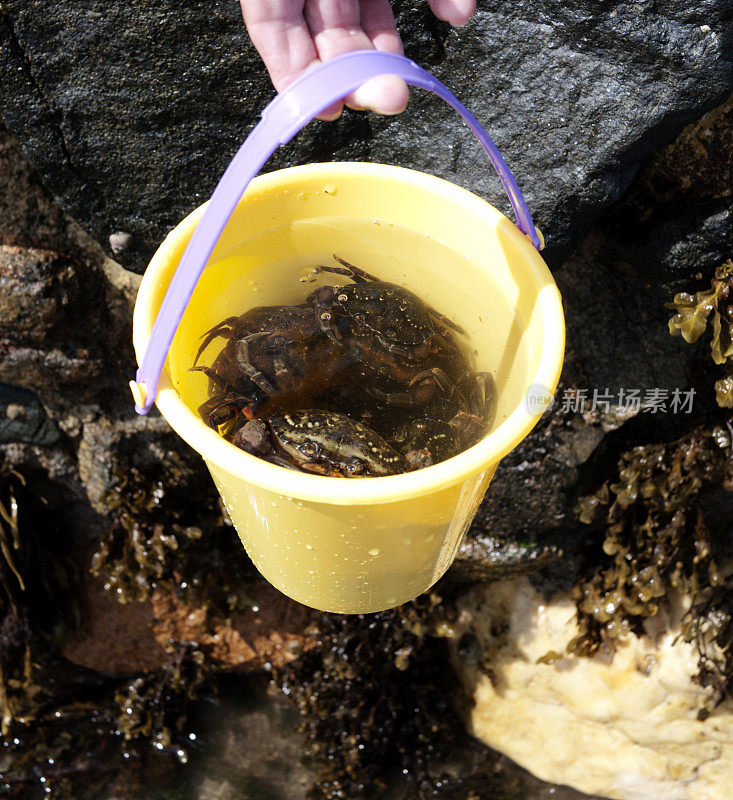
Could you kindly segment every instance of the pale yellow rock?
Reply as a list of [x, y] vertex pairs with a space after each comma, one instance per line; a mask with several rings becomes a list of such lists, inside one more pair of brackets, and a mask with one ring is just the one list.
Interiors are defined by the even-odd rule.
[[[475, 703], [469, 718], [473, 734], [491, 747], [502, 752], [543, 780], [571, 786], [581, 791], [618, 800], [731, 800], [733, 796], [733, 703], [727, 702], [705, 721], [697, 720], [697, 712], [709, 692], [691, 680], [697, 669], [697, 655], [692, 645], [677, 640], [683, 604], [670, 615], [651, 619], [645, 637], [630, 636], [611, 661], [603, 655], [591, 659], [565, 656], [553, 664], [537, 664], [538, 659], [551, 651], [563, 654], [567, 644], [577, 633], [574, 604], [568, 596], [557, 596], [547, 604], [526, 579], [494, 583], [474, 590], [462, 599], [454, 656], [456, 666]], [[467, 630], [477, 635], [483, 651], [480, 659], [459, 656], [457, 643]]]

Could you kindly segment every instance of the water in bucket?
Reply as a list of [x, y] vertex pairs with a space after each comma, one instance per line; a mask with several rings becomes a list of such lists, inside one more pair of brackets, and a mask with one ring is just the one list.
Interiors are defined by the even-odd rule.
[[[203, 271], [197, 290], [207, 297], [206, 305], [196, 305], [196, 312], [184, 314], [170, 358], [171, 375], [176, 388], [190, 408], [197, 408], [208, 398], [208, 378], [202, 373], [189, 370], [203, 334], [220, 321], [260, 305], [297, 305], [319, 285], [347, 283], [349, 278], [327, 273], [314, 274], [313, 267], [319, 264], [334, 264], [334, 253], [383, 280], [403, 285], [466, 330], [471, 368], [491, 374], [497, 385], [497, 406], [493, 427], [504, 421], [521, 396], [528, 363], [528, 346], [519, 317], [508, 319], [499, 310], [508, 303], [500, 288], [464, 255], [431, 236], [385, 220], [335, 217], [303, 221], [265, 232], [242, 241]], [[514, 334], [518, 344], [512, 355], [513, 367], [502, 374], [497, 355]], [[211, 345], [202, 363], [209, 363], [222, 347], [222, 339]], [[316, 241], [330, 245], [333, 251], [311, 249]]]

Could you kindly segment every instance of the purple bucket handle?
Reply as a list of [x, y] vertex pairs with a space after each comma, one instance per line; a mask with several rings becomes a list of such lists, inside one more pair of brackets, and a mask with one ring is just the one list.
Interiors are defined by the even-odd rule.
[[171, 281], [157, 316], [141, 365], [131, 386], [138, 414], [147, 414], [155, 401], [159, 379], [169, 348], [189, 300], [220, 235], [248, 185], [279, 145], [286, 143], [320, 112], [356, 89], [369, 79], [386, 74], [397, 75], [409, 84], [429, 90], [441, 97], [459, 113], [478, 138], [497, 172], [508, 195], [520, 229], [539, 251], [542, 246], [525, 201], [505, 161], [490, 138], [467, 108], [438, 80], [411, 60], [399, 55], [376, 51], [355, 51], [329, 60], [301, 76], [267, 105], [261, 119], [234, 157], [223, 175], [191, 237]]

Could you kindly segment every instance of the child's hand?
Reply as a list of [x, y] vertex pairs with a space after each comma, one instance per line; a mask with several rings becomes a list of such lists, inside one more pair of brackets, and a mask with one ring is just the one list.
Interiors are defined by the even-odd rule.
[[[315, 64], [346, 52], [363, 49], [374, 49], [401, 54], [403, 50], [389, 0], [240, 0], [246, 26], [253, 43], [263, 59], [276, 89], [281, 91], [298, 76]], [[380, 76], [369, 81], [345, 98], [344, 102], [353, 109], [371, 109], [383, 114], [395, 114], [404, 110], [408, 100], [408, 90], [405, 82], [394, 76]], [[475, 0], [429, 0], [432, 10], [438, 17], [455, 25], [465, 24], [475, 10]], [[336, 119], [342, 111], [343, 103], [338, 102], [319, 115], [324, 119]]]

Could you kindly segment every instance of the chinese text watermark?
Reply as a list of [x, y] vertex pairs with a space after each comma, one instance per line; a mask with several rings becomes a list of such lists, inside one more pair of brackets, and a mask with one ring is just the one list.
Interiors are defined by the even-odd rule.
[[679, 414], [692, 412], [695, 393], [695, 389], [669, 389], [656, 387], [644, 389], [622, 388], [613, 391], [608, 388], [594, 389], [571, 388], [563, 390], [556, 398], [547, 388], [535, 383], [529, 389], [525, 399], [526, 409], [536, 416], [557, 403], [561, 413], [612, 412], [622, 412], [630, 416], [641, 413], [666, 413]]

